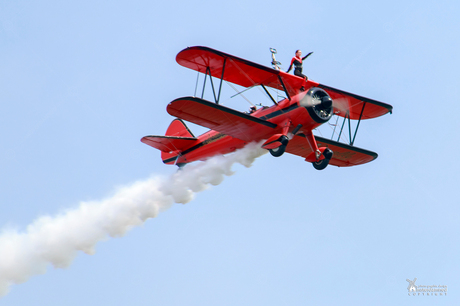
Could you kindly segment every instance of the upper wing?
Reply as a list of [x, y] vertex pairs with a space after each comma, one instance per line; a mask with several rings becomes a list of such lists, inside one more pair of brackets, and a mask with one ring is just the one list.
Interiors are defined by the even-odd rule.
[[389, 112], [391, 113], [393, 108], [391, 105], [350, 93], [324, 85], [319, 84], [319, 87], [325, 90], [333, 100], [334, 113], [342, 117], [349, 116], [350, 119], [369, 119], [381, 116]]
[[218, 104], [194, 97], [183, 97], [175, 100], [168, 104], [167, 109], [169, 114], [191, 122], [217, 131], [245, 141], [249, 141], [261, 139], [267, 135], [273, 134], [273, 130], [277, 125], [273, 123], [263, 120]]
[[176, 57], [176, 61], [183, 66], [204, 73], [210, 74], [214, 77], [245, 87], [250, 87], [258, 85], [262, 85], [285, 91], [291, 97], [299, 93], [301, 88], [307, 89], [311, 87], [320, 87], [327, 91], [334, 102], [334, 110], [338, 115], [343, 117], [347, 116], [351, 119], [368, 119], [380, 116], [392, 111], [392, 106], [378, 101], [363, 97], [311, 81], [312, 80], [305, 81], [303, 78], [274, 69], [216, 50], [207, 47], [199, 46], [187, 48], [179, 52]]
[[257, 85], [262, 85], [281, 90], [286, 90], [290, 97], [299, 93], [302, 86], [305, 88], [319, 84], [311, 81], [306, 82], [303, 78], [274, 69], [231, 55], [206, 47], [196, 46], [187, 48], [178, 53], [175, 60], [182, 66], [204, 73], [210, 73], [213, 77], [222, 78], [226, 81], [246, 87], [251, 87]]
[[[325, 146], [329, 148], [333, 151], [333, 156], [329, 163], [331, 165], [342, 167], [354, 166], [367, 163], [377, 158], [377, 153], [366, 150], [327, 139], [315, 135], [318, 147], [323, 147]], [[306, 158], [312, 151], [304, 135], [302, 134], [296, 134], [289, 142], [286, 148], [286, 152]]]

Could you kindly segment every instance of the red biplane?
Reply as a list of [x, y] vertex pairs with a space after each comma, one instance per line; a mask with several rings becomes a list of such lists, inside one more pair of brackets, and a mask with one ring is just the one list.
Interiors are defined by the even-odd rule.
[[[369, 162], [377, 158], [376, 153], [353, 146], [360, 120], [375, 118], [392, 111], [391, 105], [340, 90], [281, 71], [273, 55], [273, 69], [206, 47], [197, 46], [186, 48], [177, 54], [176, 61], [181, 65], [205, 74], [203, 94], [207, 76], [209, 77], [215, 102], [211, 102], [195, 96], [179, 98], [168, 104], [166, 112], [176, 117], [167, 129], [165, 136], [144, 136], [141, 141], [161, 151], [161, 157], [164, 163], [181, 166], [197, 160], [202, 160], [218, 154], [226, 154], [243, 147], [249, 142], [266, 140], [261, 146], [277, 157], [286, 152], [303, 157], [308, 162], [312, 163], [315, 169], [322, 170], [329, 164], [340, 167], [354, 166]], [[249, 89], [259, 85], [274, 104], [270, 107], [264, 106], [250, 113], [241, 112], [219, 104], [223, 80]], [[313, 130], [330, 120], [333, 115], [344, 118], [337, 141], [313, 135]], [[211, 130], [197, 137], [188, 129], [183, 120], [198, 124]], [[271, 95], [267, 87], [283, 91], [286, 98], [278, 101]], [[343, 128], [348, 121], [349, 143], [340, 142]], [[353, 138], [350, 120], [358, 120]], [[213, 77], [221, 80], [218, 90], [214, 86]]]

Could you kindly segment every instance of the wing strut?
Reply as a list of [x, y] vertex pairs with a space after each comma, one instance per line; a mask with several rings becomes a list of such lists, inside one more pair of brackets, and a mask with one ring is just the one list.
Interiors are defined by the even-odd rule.
[[[349, 139], [349, 145], [353, 146], [354, 144], [358, 129], [363, 115], [365, 106], [366, 106], [367, 102], [365, 101], [361, 110], [358, 122], [356, 128], [354, 132], [353, 138], [351, 137], [352, 133], [350, 115], [348, 111], [347, 112], [343, 118], [344, 118], [343, 121], [339, 135], [337, 139], [337, 141], [340, 141], [340, 138], [346, 121], [348, 121]], [[334, 127], [334, 131], [333, 134], [335, 132], [335, 128]]]
[[279, 78], [280, 83], [282, 86], [289, 100], [290, 102], [291, 100], [291, 98], [288, 91], [287, 90], [283, 81], [280, 75], [278, 75], [278, 80]]
[[348, 112], [347, 112], [344, 117], [343, 123], [337, 140], [339, 143], [340, 139], [345, 123], [346, 119], [348, 115]]
[[227, 58], [225, 58], [224, 61], [223, 65], [221, 78], [219, 88], [218, 97], [216, 103], [219, 104], [220, 97], [222, 86], [223, 81], [224, 79], [224, 75], [226, 64]]
[[361, 121], [364, 110], [365, 107], [367, 102], [364, 102], [363, 105], [357, 125], [354, 135], [353, 139], [350, 144], [353, 146], [359, 126], [359, 125]]
[[271, 99], [275, 105], [279, 105], [278, 104], [266, 88], [262, 83], [261, 85], [263, 89], [264, 89], [267, 94]]
[[207, 68], [206, 66], [206, 71], [205, 76], [203, 89], [202, 93], [202, 97], [203, 99], [206, 82], [206, 79], [208, 75], [208, 71], [209, 73], [209, 75], [212, 89], [214, 98], [216, 103], [218, 104], [218, 101], [216, 96], [215, 89], [213, 83], [211, 71], [209, 65]]
[[[216, 104], [219, 104], [220, 97], [222, 88], [222, 84], [224, 79], [224, 75], [226, 64], [227, 58], [225, 58], [224, 61], [222, 69], [222, 74], [220, 80], [219, 89], [216, 97], [216, 93], [215, 88], [213, 83], [211, 70], [209, 66], [206, 67], [205, 77], [204, 80], [201, 98], [203, 99], [206, 85], [207, 76], [209, 75], [210, 80], [214, 98]], [[197, 85], [198, 83], [198, 77], [197, 79]], [[196, 90], [195, 88], [195, 92], [196, 94]]]

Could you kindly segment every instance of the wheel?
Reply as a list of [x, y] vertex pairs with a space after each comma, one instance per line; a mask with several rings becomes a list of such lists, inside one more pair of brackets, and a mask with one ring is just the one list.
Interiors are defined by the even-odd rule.
[[278, 148], [270, 149], [269, 150], [270, 154], [275, 157], [278, 157], [284, 154], [287, 145], [289, 141], [289, 139], [287, 136], [283, 135], [284, 136], [281, 136], [279, 140], [282, 144]]
[[269, 149], [270, 154], [275, 157], [278, 157], [284, 154], [286, 147], [286, 145], [282, 145], [277, 148], [273, 149]]
[[325, 159], [324, 159], [320, 161], [311, 163], [316, 170], [321, 170], [325, 169], [328, 165], [331, 158], [332, 158], [333, 152], [333, 151], [328, 148], [326, 148], [323, 153]]
[[326, 159], [326, 158], [320, 161], [311, 163], [316, 170], [322, 170], [326, 168], [329, 163], [329, 159]]

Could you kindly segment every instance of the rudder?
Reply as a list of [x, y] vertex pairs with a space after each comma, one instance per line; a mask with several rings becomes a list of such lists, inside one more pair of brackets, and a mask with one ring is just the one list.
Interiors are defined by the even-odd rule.
[[181, 119], [174, 119], [169, 126], [165, 134], [166, 136], [185, 137], [196, 138]]
[[166, 164], [175, 164], [177, 157], [180, 156], [181, 152], [185, 150], [195, 144], [197, 140], [192, 133], [181, 119], [176, 119], [171, 122], [164, 136], [146, 136], [141, 139], [142, 142], [157, 149], [161, 151], [161, 157], [162, 161]]

